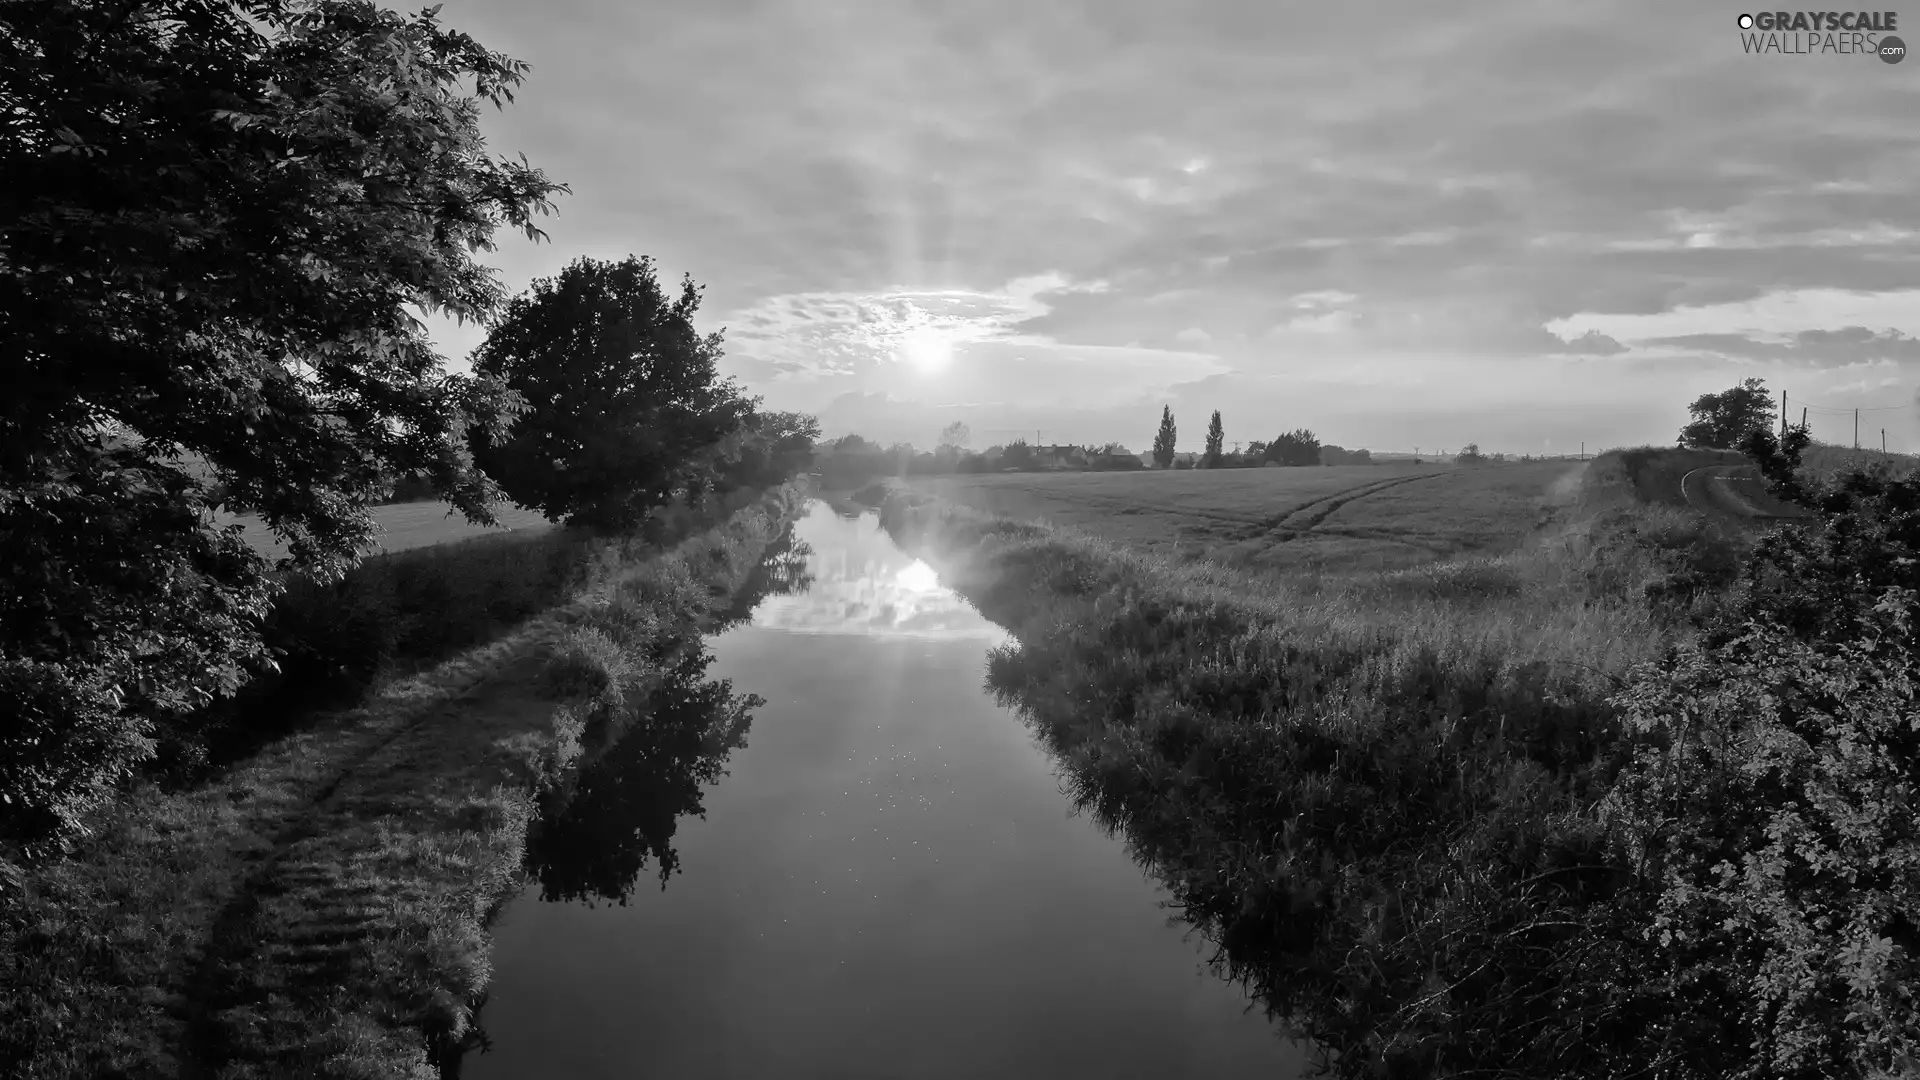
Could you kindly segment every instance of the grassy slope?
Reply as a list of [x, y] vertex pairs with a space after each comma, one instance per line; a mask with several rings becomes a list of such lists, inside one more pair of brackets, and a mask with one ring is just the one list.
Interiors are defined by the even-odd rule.
[[[1024, 524], [901, 490], [882, 509], [890, 530], [938, 564], [947, 580], [1025, 644], [995, 661], [994, 685], [1034, 723], [1064, 764], [1083, 803], [1117, 825], [1211, 941], [1230, 945], [1226, 963], [1282, 1015], [1360, 1060], [1369, 1048], [1398, 1056], [1407, 1076], [1434, 1072], [1433, 1048], [1447, 1046], [1452, 1066], [1555, 1070], [1585, 1053], [1581, 1025], [1658, 1013], [1657, 989], [1590, 976], [1580, 966], [1632, 951], [1587, 891], [1603, 884], [1552, 868], [1594, 862], [1592, 802], [1617, 719], [1611, 697], [1624, 673], [1691, 632], [1681, 616], [1702, 599], [1681, 591], [1663, 616], [1646, 591], [1729, 559], [1730, 542], [1692, 511], [1645, 502], [1689, 462], [1614, 453], [1591, 462], [1576, 482], [1567, 462], [1535, 503], [1501, 494], [1498, 471], [1448, 473], [1352, 501], [1324, 519], [1395, 491], [1428, 500], [1407, 518], [1432, 535], [1473, 538], [1508, 522], [1523, 532], [1538, 512], [1558, 516], [1524, 545], [1368, 575], [1323, 576], [1209, 560], [1183, 564], [1114, 540], [1091, 515], [1078, 529]], [[1447, 499], [1441, 484], [1484, 485], [1497, 512]], [[1372, 1038], [1406, 1036], [1388, 1051]]]
[[[799, 500], [784, 490], [666, 558], [608, 568], [575, 603], [522, 624], [502, 638], [420, 673], [380, 683], [366, 703], [276, 742], [211, 785], [171, 795], [148, 787], [107, 812], [78, 857], [27, 878], [23, 899], [0, 932], [0, 1050], [26, 1057], [26, 1077], [432, 1076], [427, 1050], [433, 1039], [456, 1040], [487, 977], [485, 920], [516, 885], [534, 790], [579, 752], [582, 717], [620, 689], [587, 679], [587, 696], [550, 693], [555, 650], [572, 662], [582, 642], [642, 653], [740, 582]], [[601, 665], [641, 678], [645, 665], [603, 655]]]

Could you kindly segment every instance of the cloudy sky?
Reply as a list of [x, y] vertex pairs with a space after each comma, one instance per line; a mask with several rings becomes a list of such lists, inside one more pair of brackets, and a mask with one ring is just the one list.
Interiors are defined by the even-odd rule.
[[[1746, 54], [1735, 6], [1705, 3], [1145, 2], [1138, 0], [715, 0], [638, 4], [616, 0], [448, 0], [441, 19], [533, 67], [516, 105], [485, 120], [489, 142], [571, 185], [541, 245], [504, 231], [491, 260], [514, 291], [580, 257], [654, 256], [670, 280], [688, 272], [707, 288], [700, 328], [725, 330], [728, 370], [772, 407], [813, 411], [831, 433], [926, 442], [949, 419], [969, 422], [976, 447], [1039, 431], [1045, 441], [1148, 443], [1164, 402], [1179, 419], [1182, 449], [1199, 449], [1209, 411], [1222, 410], [1229, 443], [1305, 425], [1329, 442], [1387, 450], [1480, 445], [1518, 453], [1672, 441], [1692, 397], [1758, 375], [1793, 402], [1861, 413], [1862, 441], [1920, 451], [1920, 126], [1920, 60], [1888, 65], [1870, 53]], [[436, 341], [458, 362], [483, 332], [435, 322]], [[1816, 410], [1815, 437], [1852, 441], [1850, 414]], [[1900, 28], [1920, 42], [1920, 8]]]

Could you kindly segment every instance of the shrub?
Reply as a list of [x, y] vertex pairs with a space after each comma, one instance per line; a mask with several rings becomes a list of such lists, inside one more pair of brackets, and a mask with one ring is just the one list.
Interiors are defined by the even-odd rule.
[[1914, 635], [1920, 560], [1920, 483], [1868, 472], [1803, 492], [1822, 513], [1816, 522], [1779, 528], [1763, 539], [1746, 569], [1738, 598], [1697, 642], [1639, 673], [1622, 697], [1633, 758], [1604, 805], [1626, 859], [1658, 899], [1657, 934], [1676, 982], [1720, 987], [1723, 999], [1696, 1022], [1744, 1051], [1731, 1075], [1746, 1077], [1911, 1076], [1920, 1071], [1920, 864], [1920, 708]]

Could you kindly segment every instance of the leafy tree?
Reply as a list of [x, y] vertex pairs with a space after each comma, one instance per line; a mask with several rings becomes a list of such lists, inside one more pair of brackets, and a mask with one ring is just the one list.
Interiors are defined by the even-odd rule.
[[1750, 430], [1739, 444], [1739, 449], [1754, 461], [1768, 483], [1769, 493], [1784, 501], [1805, 506], [1812, 505], [1813, 495], [1798, 476], [1803, 451], [1812, 443], [1809, 429], [1804, 425], [1792, 425], [1777, 439], [1770, 426]]
[[1034, 448], [1023, 439], [1015, 439], [1004, 448], [1000, 457], [1001, 467], [1028, 470], [1036, 467], [1037, 459]]
[[1254, 440], [1249, 442], [1243, 452], [1245, 457], [1251, 461], [1258, 462], [1266, 460], [1268, 443], [1258, 440]]
[[1208, 426], [1203, 463], [1203, 467], [1211, 469], [1220, 467], [1223, 461], [1223, 443], [1224, 437], [1221, 413], [1216, 409], [1212, 414]]
[[686, 277], [677, 299], [668, 300], [650, 259], [632, 257], [617, 263], [582, 258], [513, 300], [474, 358], [474, 371], [505, 383], [524, 398], [528, 410], [514, 422], [505, 441], [475, 444], [476, 460], [518, 504], [543, 511], [551, 519], [612, 531], [635, 529], [651, 509], [669, 503], [675, 490], [695, 483], [700, 452], [743, 428], [754, 407], [731, 380], [719, 380], [720, 334], [698, 335], [692, 324], [702, 291]]
[[484, 319], [498, 306], [500, 286], [472, 257], [503, 223], [540, 235], [530, 221], [562, 187], [524, 164], [489, 159], [479, 129], [480, 102], [503, 103], [527, 69], [438, 24], [432, 11], [404, 17], [359, 0], [85, 2], [18, 0], [0, 13], [0, 351], [9, 364], [0, 414], [0, 563], [0, 833], [43, 853], [78, 828], [78, 815], [150, 753], [152, 723], [233, 690], [264, 657], [257, 625], [276, 588], [263, 561], [203, 511], [256, 511], [291, 547], [284, 567], [335, 577], [372, 541], [370, 505], [402, 474], [421, 472], [473, 520], [488, 521], [497, 490], [471, 465], [465, 434], [497, 432], [512, 413], [512, 396], [487, 379], [448, 376], [410, 307]]
[[1265, 447], [1265, 459], [1289, 466], [1307, 466], [1320, 464], [1321, 445], [1317, 437], [1310, 430], [1298, 429], [1292, 432], [1281, 434]]
[[1152, 445], [1151, 453], [1156, 466], [1163, 469], [1171, 466], [1174, 462], [1177, 431], [1173, 415], [1169, 406], [1163, 406], [1163, 415]]
[[744, 488], [765, 488], [784, 482], [811, 467], [815, 456], [814, 445], [819, 436], [819, 421], [810, 415], [791, 412], [771, 412], [751, 414], [738, 429], [707, 449], [695, 470], [691, 486], [697, 492], [715, 491], [723, 493]]
[[1488, 460], [1483, 456], [1477, 443], [1468, 443], [1455, 456], [1456, 462], [1468, 464], [1476, 464]]
[[970, 429], [964, 422], [954, 421], [943, 428], [940, 434], [938, 445], [942, 447], [965, 448], [970, 438]]
[[1682, 446], [1692, 448], [1729, 449], [1739, 447], [1750, 433], [1757, 430], [1770, 430], [1774, 421], [1774, 403], [1762, 379], [1748, 378], [1738, 386], [1716, 394], [1703, 394], [1687, 407], [1694, 419], [1681, 430], [1679, 440]]

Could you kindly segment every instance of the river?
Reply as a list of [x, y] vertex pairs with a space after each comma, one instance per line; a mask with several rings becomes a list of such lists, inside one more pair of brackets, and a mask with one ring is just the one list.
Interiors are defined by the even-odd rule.
[[1053, 762], [1031, 732], [984, 688], [986, 650], [1009, 639], [882, 533], [873, 514], [845, 516], [816, 501], [794, 529], [806, 571], [797, 587], [762, 598], [740, 624], [716, 634], [654, 703], [652, 730], [615, 746], [529, 850], [537, 879], [497, 922], [492, 991], [478, 1018], [488, 1043], [453, 1066], [463, 1080], [519, 1078], [1287, 1077], [1307, 1061], [1237, 986], [1208, 971], [1206, 946], [1161, 908], [1163, 892], [1105, 829], [1073, 811]]

